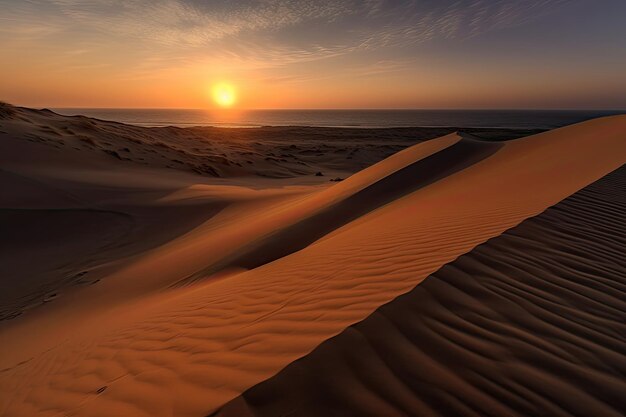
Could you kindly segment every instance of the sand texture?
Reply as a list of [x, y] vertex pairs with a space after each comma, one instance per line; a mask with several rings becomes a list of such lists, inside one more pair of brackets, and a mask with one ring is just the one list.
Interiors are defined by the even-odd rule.
[[[475, 356], [478, 344], [487, 348], [484, 376], [496, 369], [487, 360], [507, 359], [504, 341], [487, 337], [482, 341], [444, 320], [459, 317], [445, 308], [468, 302], [458, 276], [502, 282], [497, 303], [510, 302], [502, 311], [522, 311], [524, 296], [531, 310], [546, 285], [561, 286], [580, 272], [592, 275], [601, 266], [564, 263], [567, 277], [560, 276], [566, 245], [548, 226], [525, 238], [502, 237], [512, 249], [462, 270], [444, 267], [496, 237], [599, 180], [626, 162], [626, 115], [604, 118], [509, 141], [485, 141], [473, 134], [451, 133], [430, 140], [406, 139], [388, 156], [387, 139], [375, 140], [376, 130], [357, 133], [370, 138], [331, 142], [329, 152], [308, 160], [310, 173], [299, 175], [288, 160], [268, 165], [255, 159], [247, 169], [217, 167], [210, 153], [182, 160], [184, 167], [172, 169], [162, 165], [171, 155], [146, 157], [159, 140], [191, 153], [190, 135], [245, 167], [232, 147], [253, 148], [252, 136], [262, 143], [261, 157], [277, 145], [257, 132], [230, 133], [232, 141], [195, 136], [198, 129], [155, 128], [149, 129], [24, 109], [5, 109], [0, 120], [0, 141], [1, 225], [4, 232], [0, 295], [0, 416], [207, 416], [231, 401], [243, 407], [254, 389], [262, 392], [248, 413], [264, 412], [263, 404], [285, 411], [301, 398], [309, 400], [304, 391], [320, 382], [314, 378], [295, 385], [290, 397], [277, 400], [262, 387], [291, 383], [290, 364], [316, 363], [317, 351], [379, 316], [379, 311], [410, 297], [422, 281], [453, 280], [460, 290], [439, 283], [442, 311], [430, 322], [431, 306], [405, 318], [419, 328], [420, 315], [452, 341], [439, 354], [458, 361]], [[391, 413], [434, 410], [439, 397], [429, 400], [398, 384], [391, 405], [375, 384], [363, 394], [361, 381], [345, 370], [355, 355], [336, 367], [342, 377], [361, 385], [339, 387], [348, 397], [324, 398], [319, 407], [349, 407], [355, 415], [370, 407], [388, 407]], [[589, 348], [601, 343], [592, 318], [599, 314], [606, 323], [606, 349], [616, 351], [615, 311], [606, 312], [597, 306], [574, 317], [559, 310], [557, 289], [549, 304], [565, 324], [556, 338], [571, 332]], [[441, 381], [433, 390], [460, 390], [456, 398], [476, 392], [474, 403], [464, 403], [467, 411], [478, 402], [502, 411], [503, 397], [485, 395], [487, 382], [471, 391], [461, 377], [472, 373], [470, 368], [451, 369], [417, 354], [406, 369], [439, 369], [430, 376]], [[139, 141], [126, 160], [113, 156], [103, 148], [72, 146], [81, 134], [116, 147], [129, 138]], [[358, 163], [377, 162], [360, 171], [353, 159], [335, 157], [335, 151], [351, 146], [368, 149], [372, 151]], [[579, 222], [605, 234], [623, 239], [623, 230], [599, 216]], [[514, 290], [510, 280], [527, 278], [526, 264], [551, 275], [543, 285], [535, 281]], [[523, 243], [555, 249], [543, 263], [523, 258]], [[304, 137], [288, 138], [277, 134], [285, 147], [321, 147], [326, 141]], [[549, 398], [547, 391], [532, 395], [525, 391], [515, 395], [518, 401], [507, 405], [512, 414], [524, 409], [523, 400]], [[422, 346], [415, 339], [402, 339], [388, 349], [425, 349], [442, 340], [431, 334], [430, 345]], [[489, 321], [513, 332], [524, 317], [499, 316]], [[617, 209], [624, 192], [596, 191], [606, 196], [606, 207]], [[536, 321], [525, 328], [552, 331], [545, 316], [535, 312]], [[601, 379], [611, 373], [597, 358], [596, 368], [580, 366]], [[608, 389], [607, 396], [588, 406], [615, 411]], [[90, 134], [60, 125], [76, 123], [96, 125]], [[388, 365], [369, 372], [382, 372], [380, 382], [395, 379]], [[215, 169], [200, 175], [189, 167], [199, 161]], [[617, 262], [616, 248], [603, 251], [607, 262]], [[509, 369], [491, 383], [496, 387], [515, 372]], [[536, 389], [553, 389], [539, 374]], [[481, 322], [480, 334], [490, 334], [496, 329]], [[529, 342], [516, 351], [535, 355]], [[554, 344], [567, 357], [575, 348]], [[606, 303], [615, 303], [615, 292], [606, 291]], [[380, 329], [380, 334], [397, 335], [392, 327]], [[331, 172], [346, 180], [329, 182]], [[32, 136], [33, 125], [46, 133]], [[362, 407], [351, 404], [363, 395]]]
[[412, 290], [378, 309], [364, 320], [323, 343], [305, 357], [291, 364], [275, 376], [250, 389], [217, 412], [215, 416], [489, 416], [619, 416], [626, 407], [626, 269], [626, 238], [626, 171], [623, 167], [562, 201], [555, 206], [490, 240], [441, 268]]

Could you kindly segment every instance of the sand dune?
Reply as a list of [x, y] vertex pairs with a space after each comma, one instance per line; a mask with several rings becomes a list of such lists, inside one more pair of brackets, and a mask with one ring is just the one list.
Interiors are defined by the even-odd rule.
[[403, 151], [373, 166], [346, 180], [343, 184], [316, 194], [293, 207], [289, 207], [288, 211], [297, 215], [297, 222], [292, 223], [287, 220], [291, 217], [287, 212], [280, 212], [281, 223], [259, 239], [254, 240], [233, 254], [195, 276], [203, 277], [227, 268], [253, 269], [302, 249], [333, 231], [370, 212], [401, 197], [466, 167], [492, 154], [500, 148], [502, 144], [463, 139], [458, 135], [454, 134]]
[[[415, 143], [455, 132], [457, 128], [336, 129], [332, 128], [276, 127], [233, 129], [206, 127], [179, 128], [175, 127], [141, 127], [77, 116], [62, 116], [48, 110], [42, 111], [10, 106], [0, 102], [1, 132], [31, 143], [43, 144], [52, 149], [61, 150], [67, 157], [81, 158], [98, 156], [110, 163], [116, 162], [191, 172], [212, 177], [232, 178], [252, 175], [268, 178], [289, 178], [322, 172], [326, 181], [337, 176], [345, 176], [363, 169]], [[502, 129], [473, 129], [464, 131], [492, 140], [508, 139], [537, 133], [542, 130]]]
[[[211, 179], [187, 173], [120, 160], [104, 152], [85, 152], [83, 161], [53, 142], [44, 153], [40, 138], [24, 142], [19, 123], [33, 124], [41, 114], [23, 116], [28, 120], [1, 124], [7, 135], [0, 143], [13, 154], [2, 160], [2, 181], [17, 187], [5, 207], [22, 210], [43, 209], [50, 200], [57, 209], [99, 208], [125, 214], [139, 225], [150, 224], [141, 209], [149, 213], [168, 212], [143, 229], [147, 233], [125, 241], [114, 235], [108, 238], [123, 247], [123, 262], [115, 263], [120, 255], [109, 251], [111, 268], [101, 267], [97, 284], [65, 290], [63, 295], [0, 325], [0, 414], [10, 416], [51, 415], [108, 416], [200, 416], [212, 413], [253, 386], [269, 378], [348, 327], [364, 320], [380, 307], [412, 289], [432, 273], [491, 238], [541, 212], [621, 166], [626, 159], [626, 116], [606, 118], [499, 144], [483, 142], [454, 134], [419, 143], [336, 184], [311, 175], [308, 183], [241, 180], [235, 170], [218, 172], [238, 177], [232, 180]], [[97, 135], [100, 141], [125, 132], [148, 135], [148, 129], [91, 121], [112, 130]], [[159, 240], [155, 248], [133, 246]], [[172, 143], [194, 131], [182, 130]], [[101, 251], [78, 244], [76, 250]], [[141, 149], [151, 149], [148, 138]], [[68, 169], [67, 158], [75, 160]]]
[[626, 241], [620, 230], [626, 229], [626, 168], [621, 168], [547, 210], [481, 245], [440, 269], [408, 293], [379, 308], [364, 320], [323, 343], [304, 358], [292, 363], [275, 376], [250, 389], [217, 412], [214, 416], [403, 416], [407, 415], [424, 416], [530, 416], [543, 415], [620, 416], [626, 407], [624, 374], [626, 370], [626, 311], [623, 306], [626, 293]]

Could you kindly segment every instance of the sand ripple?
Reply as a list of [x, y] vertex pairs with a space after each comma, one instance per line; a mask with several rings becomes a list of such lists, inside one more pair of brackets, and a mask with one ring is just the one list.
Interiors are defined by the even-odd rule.
[[[418, 189], [413, 185], [421, 180], [406, 166], [458, 143], [446, 137], [421, 144], [401, 155], [389, 168], [382, 162], [369, 171], [320, 192], [321, 200], [311, 206], [325, 208], [362, 190], [379, 203], [357, 218], [337, 224], [337, 228], [305, 247], [270, 257], [268, 263], [236, 264], [255, 268], [222, 279], [130, 298], [121, 294], [118, 303], [104, 306], [94, 313], [92, 308], [51, 308], [37, 321], [18, 318], [0, 334], [0, 414], [10, 416], [205, 416], [256, 384], [271, 377], [328, 340], [413, 288], [428, 276], [489, 239], [538, 214], [622, 165], [626, 156], [626, 117], [613, 117], [509, 142], [490, 155]], [[603, 374], [567, 372], [597, 382], [616, 374], [607, 369], [624, 358], [613, 356], [619, 328], [614, 328], [616, 304], [610, 310], [594, 304], [602, 313], [605, 329], [594, 326], [589, 310], [559, 307], [548, 290], [505, 279], [509, 270], [561, 271], [562, 266], [537, 266], [542, 254], [558, 247], [539, 249], [528, 259], [526, 246], [503, 261], [488, 255], [450, 275], [462, 277], [442, 287], [432, 303], [419, 304], [417, 313], [399, 314], [405, 328], [375, 324], [393, 340], [384, 356], [371, 353], [375, 372], [356, 361], [368, 351], [378, 349], [356, 332], [361, 343], [350, 343], [339, 362], [327, 362], [349, 384], [334, 383], [336, 373], [320, 381], [351, 405], [343, 409], [385, 411], [435, 410], [437, 400], [452, 404], [458, 412], [489, 403], [491, 415], [503, 415], [529, 401], [556, 410], [568, 401], [565, 395], [591, 395], [549, 378], [551, 362], [543, 356], [525, 373], [515, 374], [515, 365], [501, 369], [512, 356], [496, 343], [513, 343], [520, 355], [558, 353], [572, 361], [596, 361]], [[129, 281], [156, 278], [165, 270], [183, 270], [196, 260], [195, 243], [183, 238], [171, 243], [169, 254], [145, 258], [144, 275], [126, 277]], [[567, 325], [589, 328], [589, 337], [597, 337], [607, 356], [597, 357], [584, 350], [582, 332], [561, 341], [535, 341], [545, 330], [567, 332]], [[480, 286], [468, 288], [477, 269], [481, 275], [495, 274], [483, 290], [497, 301], [479, 308], [476, 317], [450, 313], [468, 303], [471, 308], [476, 303], [462, 294], [480, 291]], [[418, 386], [440, 393], [433, 404], [416, 396], [394, 372], [412, 373], [412, 365], [430, 381], [441, 379], [441, 385], [424, 383]], [[499, 399], [479, 387], [480, 374], [468, 384], [451, 372], [465, 363], [471, 376], [483, 369], [494, 382], [482, 382], [499, 388], [507, 376], [513, 388], [500, 390]], [[312, 212], [295, 204], [280, 210], [270, 223], [280, 230]], [[433, 348], [423, 354], [409, 341], [410, 330], [419, 325], [421, 313]], [[394, 200], [380, 199], [378, 182], [396, 177], [410, 192], [394, 192]], [[592, 265], [576, 261], [566, 252], [562, 260], [569, 269], [597, 275]], [[516, 341], [515, 318], [529, 316], [529, 336]], [[599, 215], [590, 221], [594, 232], [609, 241], [613, 232], [600, 227], [605, 221]], [[607, 387], [597, 409], [615, 410], [613, 392]], [[603, 274], [595, 281], [617, 290], [621, 288], [603, 275], [621, 266], [603, 265]], [[114, 295], [125, 287], [110, 277], [101, 285]], [[478, 393], [473, 403], [458, 399], [463, 393]], [[526, 387], [524, 377], [536, 381], [538, 393]], [[541, 241], [524, 236], [513, 240], [541, 245]], [[392, 320], [377, 312], [372, 317], [388, 325]], [[562, 319], [577, 310], [587, 312], [572, 319]], [[616, 203], [605, 203], [617, 213], [624, 209]], [[258, 237], [241, 228], [242, 239]], [[573, 238], [567, 236], [558, 245], [569, 245]], [[523, 399], [515, 402], [502, 400], [513, 396]], [[221, 242], [200, 252], [219, 249]], [[449, 377], [458, 393], [445, 384]], [[302, 392], [294, 381], [293, 393]], [[578, 251], [593, 252], [584, 245]], [[585, 292], [577, 304], [590, 296]], [[513, 311], [506, 321], [501, 315]], [[442, 316], [427, 316], [431, 310]], [[518, 314], [530, 309], [530, 316]], [[542, 348], [526, 348], [533, 343]]]
[[218, 412], [216, 416], [463, 416], [621, 416], [626, 407], [626, 261], [623, 255], [626, 251], [626, 167], [591, 185], [546, 211], [480, 246], [439, 270], [410, 292], [381, 307], [366, 319], [319, 346], [312, 353], [290, 365], [274, 377], [252, 388]]

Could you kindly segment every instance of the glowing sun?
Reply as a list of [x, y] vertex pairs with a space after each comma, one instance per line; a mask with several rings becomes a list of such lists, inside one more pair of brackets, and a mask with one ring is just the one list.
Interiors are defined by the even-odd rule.
[[235, 89], [232, 85], [225, 83], [220, 83], [213, 86], [213, 98], [216, 103], [221, 107], [230, 107], [235, 103], [236, 99], [236, 93]]

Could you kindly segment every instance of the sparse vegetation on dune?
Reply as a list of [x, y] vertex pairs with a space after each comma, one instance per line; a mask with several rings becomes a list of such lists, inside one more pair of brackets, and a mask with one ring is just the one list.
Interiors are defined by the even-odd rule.
[[15, 115], [15, 110], [14, 106], [6, 102], [2, 101], [0, 101], [0, 119], [4, 119], [9, 118]]

